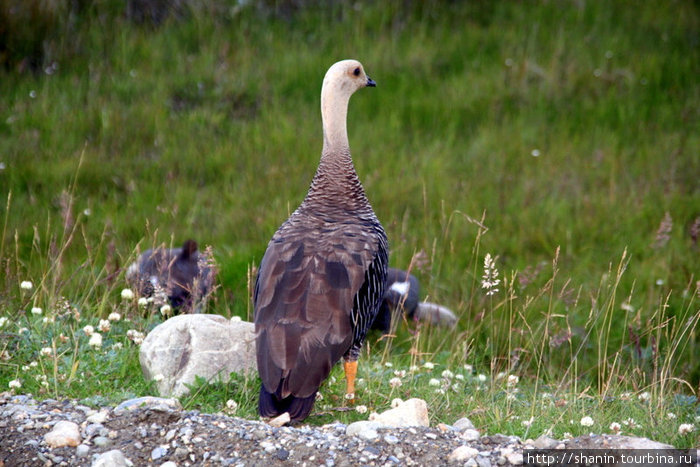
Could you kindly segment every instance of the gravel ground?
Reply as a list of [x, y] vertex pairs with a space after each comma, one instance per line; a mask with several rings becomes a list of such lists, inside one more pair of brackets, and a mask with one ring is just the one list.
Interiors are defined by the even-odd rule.
[[[518, 438], [499, 435], [482, 437], [468, 443], [457, 429], [442, 424], [439, 428], [396, 428], [375, 430], [378, 435], [375, 439], [346, 435], [346, 425], [338, 423], [317, 427], [273, 427], [265, 423], [220, 415], [180, 410], [160, 405], [128, 409], [116, 408], [95, 409], [67, 400], [62, 401], [48, 400], [37, 402], [31, 396], [0, 394], [0, 467], [64, 465], [90, 465], [99, 460], [102, 453], [117, 449], [136, 466], [239, 465], [325, 465], [333, 466], [366, 465], [442, 465], [448, 463], [448, 456], [458, 447], [468, 445], [480, 452], [469, 464], [483, 466], [517, 464], [524, 446]], [[73, 446], [50, 447], [44, 437], [60, 421], [74, 422], [79, 428], [79, 435]]]
[[[641, 438], [618, 437], [606, 435], [579, 437], [564, 442], [545, 437], [523, 441], [517, 437], [500, 435], [483, 436], [460, 421], [451, 426], [441, 424], [435, 427], [357, 429], [361, 422], [347, 426], [339, 422], [319, 427], [275, 427], [263, 422], [183, 410], [176, 406], [177, 401], [157, 398], [144, 398], [125, 402], [115, 407], [95, 409], [70, 400], [34, 400], [31, 396], [0, 393], [0, 467], [31, 466], [156, 466], [170, 467], [187, 466], [325, 465], [330, 466], [368, 465], [373, 466], [410, 465], [433, 466], [451, 464], [479, 467], [522, 465], [524, 448], [576, 448], [583, 449], [621, 447], [650, 448], [670, 447]], [[59, 427], [67, 427], [66, 436], [53, 438]]]

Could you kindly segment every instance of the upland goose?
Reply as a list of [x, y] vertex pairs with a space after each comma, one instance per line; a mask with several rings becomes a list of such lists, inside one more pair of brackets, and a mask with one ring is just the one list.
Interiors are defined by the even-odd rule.
[[170, 248], [161, 247], [148, 250], [142, 254], [128, 267], [126, 275], [127, 281], [137, 289], [140, 296], [147, 297], [153, 297], [157, 300], [166, 301], [175, 309], [179, 311], [190, 312], [200, 311], [212, 288], [215, 272], [214, 268], [206, 256], [199, 253], [197, 243], [193, 240], [186, 240], [181, 248]]
[[417, 321], [427, 322], [434, 325], [454, 326], [457, 322], [457, 317], [451, 310], [444, 306], [428, 302], [419, 301], [420, 288], [418, 279], [407, 271], [394, 268], [388, 268], [387, 283], [383, 300], [372, 327], [386, 334], [390, 332], [392, 319], [403, 313], [410, 319]]
[[346, 124], [349, 99], [357, 89], [375, 85], [357, 60], [343, 60], [332, 65], [326, 73], [321, 90], [321, 107], [324, 140], [320, 162], [304, 201], [274, 234], [261, 261], [254, 291], [254, 301], [258, 370], [262, 381], [259, 399], [259, 413], [264, 417], [273, 417], [288, 412], [293, 424], [305, 419], [311, 411], [319, 388], [336, 362], [343, 358], [346, 377], [346, 398], [352, 401], [359, 352], [384, 294], [388, 259], [387, 237], [368, 200], [354, 168], [350, 153]]

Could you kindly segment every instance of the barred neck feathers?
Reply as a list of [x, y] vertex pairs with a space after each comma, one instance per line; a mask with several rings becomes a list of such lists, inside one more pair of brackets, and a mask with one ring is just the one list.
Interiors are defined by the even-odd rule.
[[[358, 89], [369, 86], [375, 86], [374, 82], [366, 75], [362, 66], [357, 60], [343, 60], [332, 65], [324, 77], [321, 95], [321, 108], [323, 127], [323, 148], [320, 162], [307, 198], [308, 202], [321, 198], [320, 201], [335, 199], [335, 202], [354, 201], [353, 203], [362, 201], [366, 202], [363, 190], [354, 168], [351, 157], [347, 132], [347, 114], [350, 97]], [[338, 194], [347, 194], [347, 199], [338, 198]]]

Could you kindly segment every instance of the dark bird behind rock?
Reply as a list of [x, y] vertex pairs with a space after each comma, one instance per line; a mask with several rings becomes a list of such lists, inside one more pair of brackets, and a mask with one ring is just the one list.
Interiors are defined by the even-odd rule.
[[187, 240], [181, 248], [170, 248], [161, 247], [148, 250], [139, 256], [135, 262], [128, 267], [126, 275], [127, 281], [134, 286], [141, 297], [153, 297], [157, 300], [166, 301], [175, 309], [182, 312], [198, 312], [205, 303], [212, 289], [215, 273], [212, 258], [208, 255], [199, 253], [197, 243], [193, 240]]
[[305, 419], [312, 409], [319, 388], [336, 362], [343, 358], [347, 382], [346, 398], [352, 400], [359, 352], [384, 294], [388, 259], [387, 237], [368, 200], [354, 168], [348, 142], [346, 120], [349, 98], [357, 89], [376, 85], [366, 74], [361, 64], [354, 60], [344, 60], [331, 66], [324, 78], [321, 94], [321, 105], [324, 139], [320, 163], [304, 201], [274, 234], [260, 264], [254, 295], [258, 371], [262, 380], [258, 411], [266, 418], [288, 412], [293, 423]]

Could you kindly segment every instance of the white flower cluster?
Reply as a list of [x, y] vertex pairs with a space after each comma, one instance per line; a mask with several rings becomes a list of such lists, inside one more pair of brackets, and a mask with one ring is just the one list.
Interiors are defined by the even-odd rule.
[[486, 289], [486, 295], [489, 296], [493, 295], [499, 292], [498, 286], [501, 282], [498, 278], [499, 273], [495, 265], [496, 258], [491, 257], [490, 253], [487, 253], [484, 259], [484, 273], [482, 277], [482, 283], [481, 285], [482, 289]]

